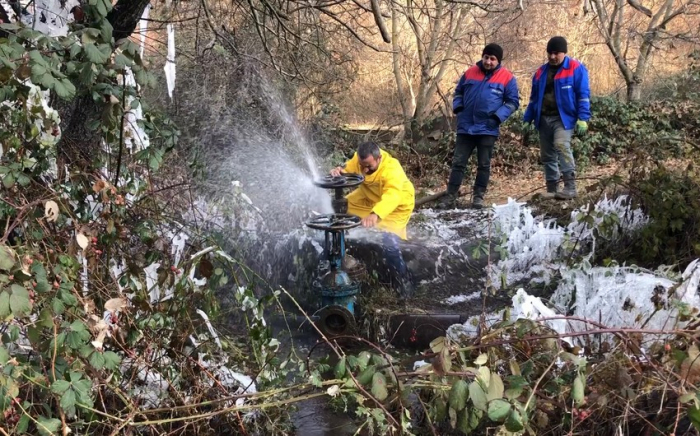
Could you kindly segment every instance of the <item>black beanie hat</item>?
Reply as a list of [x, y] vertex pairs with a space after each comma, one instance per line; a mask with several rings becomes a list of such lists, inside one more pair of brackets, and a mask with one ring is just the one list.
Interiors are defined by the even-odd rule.
[[491, 55], [495, 56], [498, 60], [499, 63], [501, 63], [503, 56], [503, 50], [501, 46], [497, 44], [493, 43], [489, 43], [491, 44], [486, 45], [482, 53], [482, 56], [487, 55]]
[[567, 42], [565, 38], [560, 36], [555, 36], [550, 39], [547, 45], [546, 49], [547, 53], [557, 52], [562, 53], [567, 53]]

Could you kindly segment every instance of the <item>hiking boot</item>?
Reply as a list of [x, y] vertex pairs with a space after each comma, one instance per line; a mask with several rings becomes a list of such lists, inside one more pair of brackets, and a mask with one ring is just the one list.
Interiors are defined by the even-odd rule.
[[457, 200], [458, 196], [456, 193], [447, 193], [441, 197], [438, 202], [438, 207], [444, 209], [451, 209], [456, 207]]
[[577, 194], [575, 178], [575, 174], [573, 172], [563, 174], [564, 184], [564, 189], [556, 194], [555, 198], [562, 200], [572, 199], [578, 196]]
[[485, 189], [481, 188], [474, 188], [473, 194], [472, 197], [472, 207], [475, 209], [482, 209], [484, 206], [484, 199]]
[[552, 199], [557, 198], [558, 192], [558, 182], [556, 181], [547, 181], [546, 183], [547, 189], [546, 187], [547, 191], [541, 196], [544, 199]]

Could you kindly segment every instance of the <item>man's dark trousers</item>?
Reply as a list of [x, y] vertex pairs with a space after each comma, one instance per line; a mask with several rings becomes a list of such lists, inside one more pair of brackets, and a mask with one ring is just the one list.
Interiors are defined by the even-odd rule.
[[447, 194], [457, 194], [464, 178], [469, 158], [476, 147], [477, 153], [477, 164], [476, 179], [474, 185], [474, 191], [485, 192], [490, 178], [490, 163], [494, 147], [497, 137], [488, 135], [477, 135], [457, 134], [456, 143], [451, 172], [448, 182]]

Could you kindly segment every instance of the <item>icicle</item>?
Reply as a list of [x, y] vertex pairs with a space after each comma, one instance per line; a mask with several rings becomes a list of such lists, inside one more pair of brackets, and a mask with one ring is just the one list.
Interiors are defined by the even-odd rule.
[[143, 60], [144, 54], [146, 37], [147, 33], [148, 21], [151, 5], [149, 3], [145, 8], [142, 17], [140, 21], [140, 32], [139, 30], [141, 42], [140, 51], [140, 56]]
[[81, 250], [80, 254], [78, 255], [79, 259], [82, 264], [83, 268], [81, 272], [81, 279], [82, 285], [83, 297], [87, 297], [88, 293], [88, 266], [86, 257], [84, 256], [84, 252]]
[[146, 286], [149, 293], [150, 303], [157, 303], [160, 299], [160, 290], [158, 284], [158, 279], [157, 270], [160, 266], [160, 263], [154, 263], [143, 269], [146, 276]]
[[220, 350], [222, 350], [222, 345], [217, 334], [206, 313], [201, 310], [202, 309], [197, 309], [196, 312], [202, 317], [206, 324], [209, 331]]
[[167, 25], [168, 42], [168, 46], [166, 63], [164, 69], [165, 70], [168, 93], [169, 96], [172, 100], [172, 93], [175, 87], [176, 72], [175, 65], [175, 35], [174, 28], [172, 24]]

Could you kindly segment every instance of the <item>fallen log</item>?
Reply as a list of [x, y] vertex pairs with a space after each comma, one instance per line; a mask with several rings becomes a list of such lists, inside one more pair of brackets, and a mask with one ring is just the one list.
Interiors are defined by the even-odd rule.
[[444, 196], [447, 192], [448, 191], [442, 191], [425, 197], [423, 197], [415, 201], [415, 205], [416, 207], [432, 201], [434, 201]]

